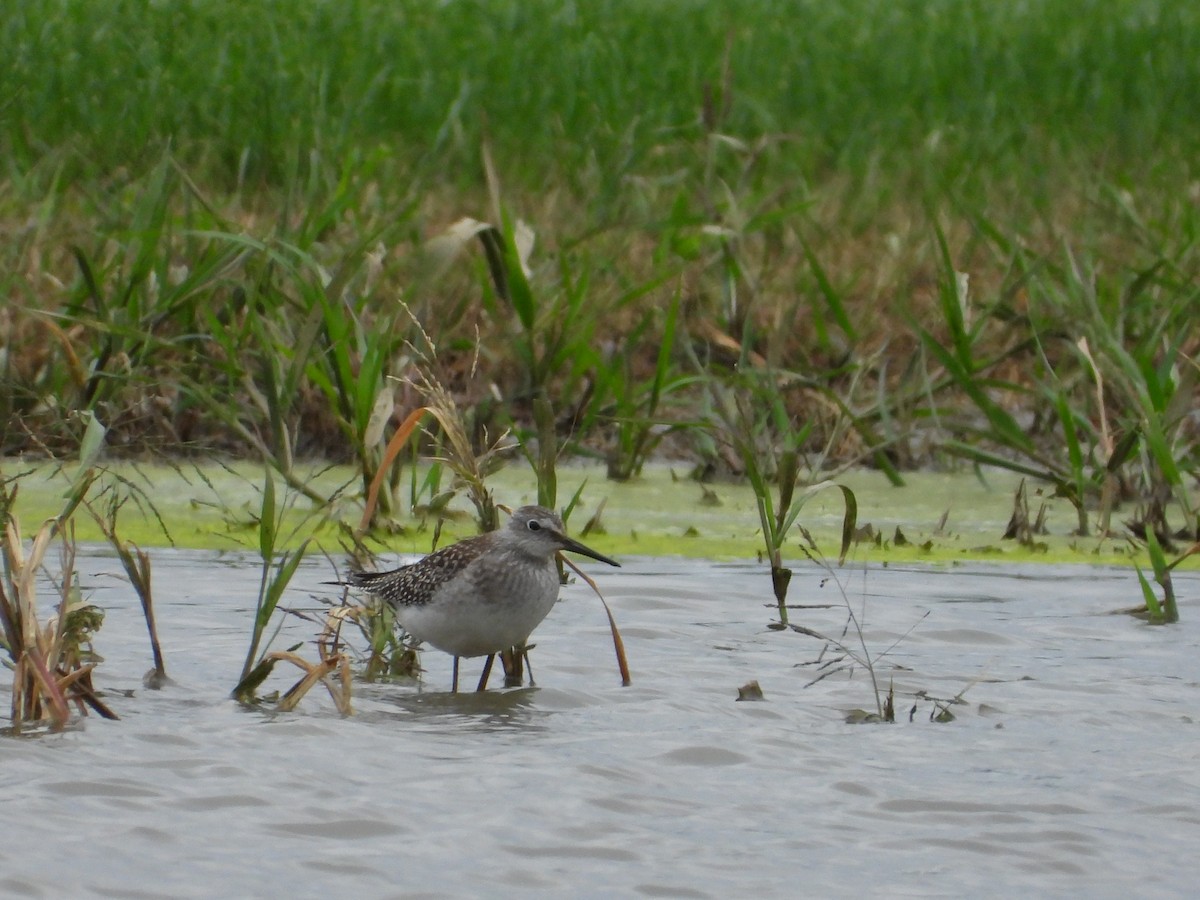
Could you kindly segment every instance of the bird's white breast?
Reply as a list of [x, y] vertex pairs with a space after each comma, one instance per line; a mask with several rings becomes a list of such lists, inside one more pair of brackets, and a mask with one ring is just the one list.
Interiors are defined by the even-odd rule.
[[473, 561], [454, 577], [438, 588], [428, 603], [397, 608], [397, 619], [410, 634], [445, 652], [462, 657], [481, 656], [524, 644], [556, 602], [560, 587], [557, 568], [552, 559], [533, 559], [523, 556], [492, 555]]

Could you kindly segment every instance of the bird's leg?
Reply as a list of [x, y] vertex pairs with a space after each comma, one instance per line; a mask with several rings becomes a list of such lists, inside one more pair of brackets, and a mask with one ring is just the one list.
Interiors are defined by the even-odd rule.
[[459, 668], [459, 656], [453, 656], [452, 693], [458, 693]]
[[479, 683], [477, 688], [477, 692], [485, 692], [494, 660], [496, 654], [492, 653], [487, 656], [481, 675]]
[[527, 647], [521, 647], [519, 650], [521, 657], [523, 658], [525, 667], [529, 675], [529, 685], [534, 686], [535, 684]]

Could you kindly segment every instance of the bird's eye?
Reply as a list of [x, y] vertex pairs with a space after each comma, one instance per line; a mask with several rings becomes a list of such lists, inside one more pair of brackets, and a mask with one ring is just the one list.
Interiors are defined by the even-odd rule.
[[528, 523], [528, 529], [532, 531], [537, 531], [541, 530], [541, 524], [536, 520], [530, 520]]

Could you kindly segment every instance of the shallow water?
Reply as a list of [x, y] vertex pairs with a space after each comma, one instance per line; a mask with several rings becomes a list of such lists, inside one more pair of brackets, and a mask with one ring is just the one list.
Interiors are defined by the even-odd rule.
[[[90, 719], [64, 733], [0, 741], [0, 792], [8, 826], [0, 851], [0, 895], [139, 897], [285, 896], [440, 897], [503, 895], [698, 897], [771, 896], [1180, 896], [1191, 893], [1200, 828], [1200, 625], [1200, 576], [1178, 574], [1183, 624], [1158, 629], [1108, 612], [1138, 602], [1137, 578], [1128, 570], [1046, 567], [873, 568], [846, 575], [846, 592], [865, 616], [867, 646], [876, 653], [903, 639], [878, 665], [884, 679], [895, 678], [900, 725], [846, 725], [846, 710], [875, 707], [864, 670], [812, 684], [820, 643], [809, 636], [767, 630], [769, 579], [761, 566], [628, 558], [624, 569], [595, 572], [623, 631], [635, 684], [621, 688], [603, 610], [585, 586], [573, 585], [536, 635], [535, 688], [449, 695], [450, 659], [428, 651], [424, 685], [355, 685], [355, 717], [340, 718], [327, 695], [313, 691], [291, 715], [244, 709], [227, 698], [244, 654], [259, 571], [248, 558], [179, 551], [154, 554], [158, 620], [173, 687], [148, 692], [139, 681], [151, 662], [139, 607], [113, 559], [97, 551], [79, 558], [85, 592], [109, 613], [96, 646], [106, 657], [95, 679], [122, 721]], [[796, 603], [833, 606], [794, 611], [792, 620], [837, 635], [846, 619], [839, 592], [815, 570], [798, 570], [791, 592]], [[287, 602], [308, 606], [332, 573], [325, 560], [304, 562]], [[916, 690], [947, 699], [969, 687], [952, 723], [933, 724], [926, 699], [908, 722]], [[756, 678], [766, 701], [735, 702], [738, 687]], [[313, 627], [293, 621], [276, 648], [308, 638]], [[294, 676], [281, 668], [267, 686], [286, 689]], [[464, 663], [465, 683], [476, 678], [480, 661]]]

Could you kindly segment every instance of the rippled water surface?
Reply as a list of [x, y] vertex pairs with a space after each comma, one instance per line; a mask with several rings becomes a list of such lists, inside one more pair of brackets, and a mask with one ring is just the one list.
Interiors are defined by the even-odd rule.
[[[111, 557], [82, 556], [84, 590], [109, 613], [96, 647], [106, 658], [96, 677], [122, 721], [91, 719], [64, 733], [0, 741], [0, 787], [6, 826], [0, 849], [0, 895], [43, 897], [452, 897], [492, 895], [703, 897], [888, 896], [1183, 896], [1191, 893], [1200, 838], [1200, 602], [1200, 577], [1181, 572], [1182, 625], [1155, 628], [1110, 611], [1135, 604], [1140, 593], [1131, 571], [1075, 568], [876, 568], [848, 573], [845, 590], [865, 618], [866, 645], [876, 654], [901, 641], [878, 665], [884, 680], [895, 678], [900, 725], [846, 725], [847, 710], [875, 707], [866, 673], [835, 674], [812, 685], [821, 643], [800, 633], [769, 631], [769, 580], [762, 567], [630, 558], [623, 569], [596, 572], [624, 635], [635, 683], [620, 688], [604, 613], [586, 586], [572, 585], [539, 631], [532, 657], [538, 687], [450, 695], [450, 659], [430, 650], [424, 685], [356, 685], [354, 717], [340, 718], [327, 695], [313, 691], [292, 715], [245, 709], [227, 699], [245, 651], [259, 571], [251, 560], [194, 553], [157, 553], [153, 559], [158, 616], [172, 686], [157, 692], [140, 687], [150, 659], [140, 609]], [[792, 620], [837, 635], [846, 620], [839, 593], [814, 569], [793, 578], [792, 600], [832, 606], [794, 611]], [[303, 565], [287, 602], [308, 606], [332, 573], [325, 560]], [[966, 689], [951, 724], [930, 723], [933, 704], [914, 693], [950, 698]], [[280, 647], [309, 638], [312, 627], [296, 621], [274, 645]], [[758, 680], [764, 702], [736, 702], [739, 685]], [[286, 689], [294, 675], [281, 669], [267, 685]], [[469, 661], [463, 677], [473, 683], [480, 661]]]

